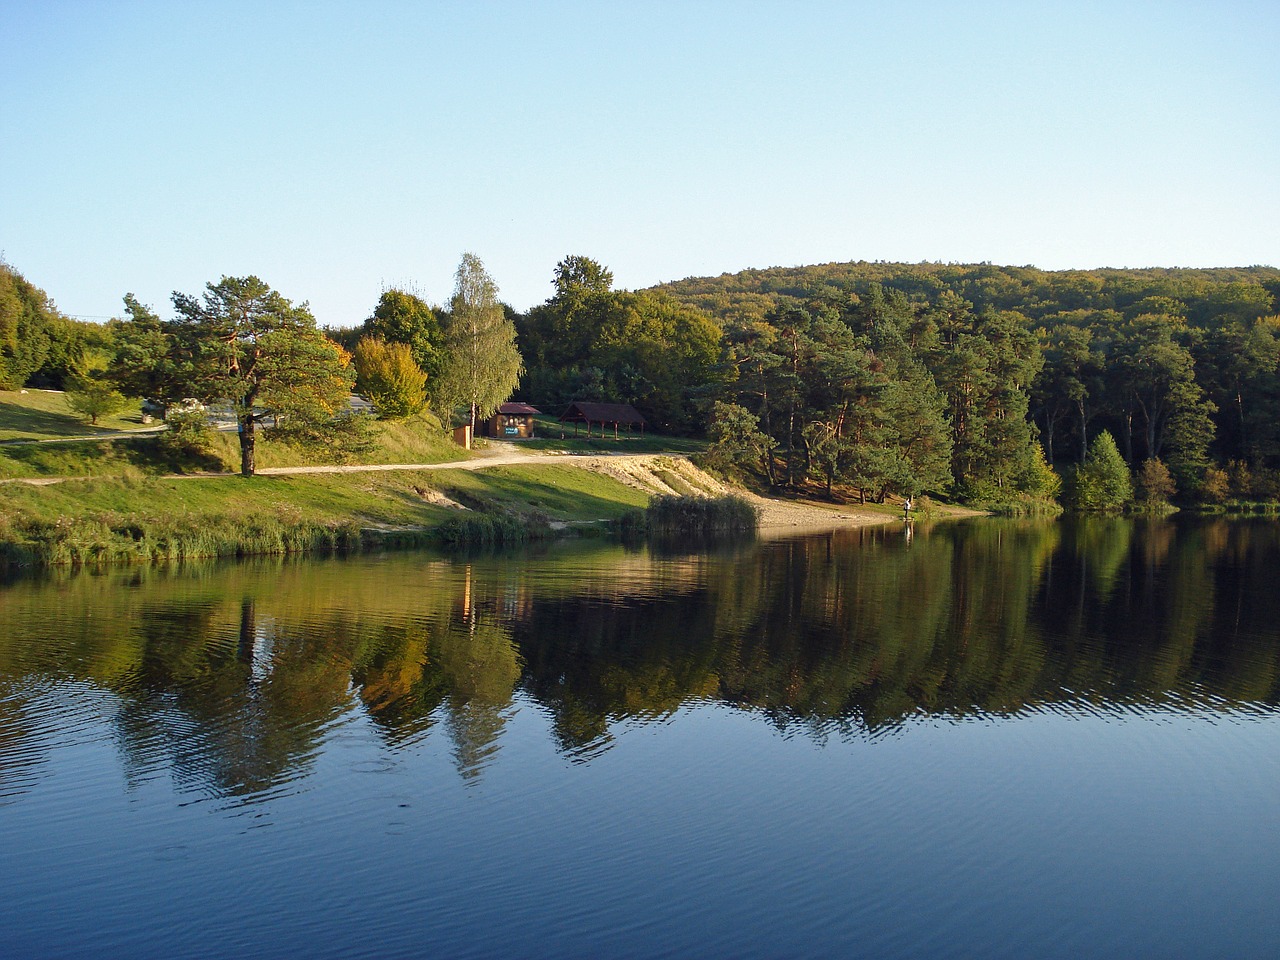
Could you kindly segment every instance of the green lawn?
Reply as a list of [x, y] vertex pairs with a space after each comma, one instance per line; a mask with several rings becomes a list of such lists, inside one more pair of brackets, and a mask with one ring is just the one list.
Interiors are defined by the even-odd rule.
[[15, 439], [48, 439], [58, 437], [92, 437], [100, 434], [142, 429], [140, 403], [134, 401], [121, 415], [101, 418], [98, 425], [93, 426], [70, 409], [62, 392], [30, 389], [26, 391], [0, 391], [0, 441]]
[[[20, 477], [82, 477], [99, 476], [129, 477], [150, 473], [193, 472], [196, 464], [179, 464], [163, 458], [157, 438], [143, 435], [137, 438], [112, 440], [87, 440], [71, 442], [18, 444], [0, 444], [0, 479]], [[203, 465], [204, 470], [224, 470], [221, 460], [211, 456]]]
[[4, 485], [5, 506], [12, 516], [54, 521], [61, 517], [107, 513], [155, 517], [190, 517], [247, 518], [262, 514], [281, 514], [316, 521], [354, 520], [396, 525], [432, 525], [457, 511], [428, 502], [423, 492], [438, 491], [477, 508], [525, 514], [537, 511], [550, 519], [581, 520], [613, 517], [648, 502], [647, 495], [610, 478], [567, 465], [497, 467], [483, 470], [395, 471], [373, 473], [176, 479], [159, 477], [85, 478], [39, 487], [17, 483]]
[[[449, 462], [468, 459], [470, 455], [451, 441], [451, 437], [445, 434], [434, 417], [421, 416], [402, 421], [375, 421], [372, 426], [374, 444], [371, 449], [349, 457], [340, 462], [356, 464], [413, 464]], [[309, 451], [269, 440], [266, 433], [259, 433], [255, 447], [256, 466], [262, 468], [335, 463], [333, 457], [323, 451]], [[234, 433], [225, 432], [218, 435], [215, 453], [233, 470], [238, 470], [240, 459], [239, 437]]]

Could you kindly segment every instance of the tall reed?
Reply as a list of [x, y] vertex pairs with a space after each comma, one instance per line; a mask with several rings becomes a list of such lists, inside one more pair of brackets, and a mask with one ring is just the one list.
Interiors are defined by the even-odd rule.
[[624, 535], [634, 536], [645, 533], [656, 536], [688, 535], [703, 536], [718, 534], [753, 533], [757, 530], [759, 521], [758, 509], [742, 497], [732, 495], [714, 498], [690, 496], [657, 495], [644, 511], [636, 511], [623, 517], [621, 527]]

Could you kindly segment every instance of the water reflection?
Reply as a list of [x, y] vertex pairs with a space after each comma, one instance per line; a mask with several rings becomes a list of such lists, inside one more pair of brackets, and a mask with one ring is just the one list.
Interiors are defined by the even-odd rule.
[[354, 715], [367, 718], [392, 750], [443, 734], [462, 780], [475, 783], [500, 753], [504, 725], [521, 701], [546, 711], [558, 751], [581, 763], [609, 748], [619, 725], [648, 722], [700, 701], [753, 713], [787, 734], [823, 739], [880, 736], [919, 716], [1017, 715], [1023, 712], [1169, 708], [1204, 712], [1271, 707], [1280, 695], [1280, 599], [1272, 586], [1280, 548], [1280, 527], [1271, 523], [1094, 520], [1069, 523], [987, 521], [919, 529], [909, 542], [898, 527], [833, 532], [819, 537], [749, 544], [715, 553], [631, 550], [605, 545], [552, 546], [535, 555], [502, 555], [457, 562], [422, 555], [114, 570], [19, 580], [0, 589], [0, 803], [24, 793], [39, 775], [49, 732], [86, 703], [107, 712], [129, 784], [166, 774], [184, 791], [212, 797], [252, 797], [285, 788], [308, 773], [335, 726]]

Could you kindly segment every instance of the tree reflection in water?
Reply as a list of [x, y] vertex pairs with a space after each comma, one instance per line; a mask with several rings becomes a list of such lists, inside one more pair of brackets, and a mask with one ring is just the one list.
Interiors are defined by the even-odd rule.
[[374, 725], [390, 749], [406, 749], [439, 727], [449, 739], [459, 775], [474, 783], [497, 755], [505, 723], [521, 697], [545, 710], [559, 751], [581, 763], [608, 749], [618, 724], [646, 722], [704, 702], [752, 712], [786, 732], [819, 739], [878, 736], [924, 716], [1016, 715], [1031, 710], [1121, 709], [1137, 703], [1206, 712], [1276, 702], [1280, 691], [1280, 599], [1273, 587], [1280, 533], [1272, 523], [1095, 520], [1057, 523], [988, 521], [919, 528], [909, 541], [897, 527], [850, 530], [799, 539], [747, 544], [729, 551], [651, 554], [602, 545], [551, 548], [539, 556], [506, 554], [456, 562], [421, 555], [64, 573], [12, 582], [0, 592], [0, 799], [39, 776], [42, 732], [52, 721], [41, 691], [82, 687], [108, 694], [127, 779], [135, 783], [167, 769], [181, 788], [219, 797], [254, 797], [306, 774], [334, 726], [357, 715]]

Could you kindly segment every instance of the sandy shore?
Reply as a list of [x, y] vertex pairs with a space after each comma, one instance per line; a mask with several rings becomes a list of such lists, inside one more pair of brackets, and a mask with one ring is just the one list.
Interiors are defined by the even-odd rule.
[[808, 502], [774, 499], [751, 495], [750, 499], [760, 510], [760, 524], [762, 529], [777, 528], [818, 528], [838, 526], [859, 526], [892, 522], [900, 518], [885, 513], [859, 509], [855, 506], [845, 505], [825, 505]]

